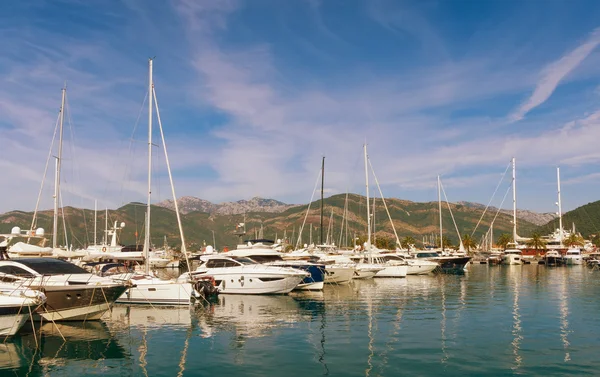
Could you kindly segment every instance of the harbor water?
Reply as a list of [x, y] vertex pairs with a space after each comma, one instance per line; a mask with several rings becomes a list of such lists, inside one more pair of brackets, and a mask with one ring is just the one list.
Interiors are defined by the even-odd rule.
[[0, 376], [78, 376], [83, 375], [128, 376], [414, 376], [599, 375], [600, 322], [597, 318], [600, 308], [600, 272], [581, 266], [552, 268], [540, 265], [506, 266], [471, 265], [464, 275], [410, 276], [404, 279], [376, 279], [353, 282], [344, 286], [326, 286], [323, 292], [294, 293], [284, 296], [254, 296], [222, 295], [213, 302], [184, 308], [161, 308], [145, 306], [116, 306], [99, 322], [53, 324], [35, 325], [36, 333], [29, 324], [16, 336], [0, 343]]

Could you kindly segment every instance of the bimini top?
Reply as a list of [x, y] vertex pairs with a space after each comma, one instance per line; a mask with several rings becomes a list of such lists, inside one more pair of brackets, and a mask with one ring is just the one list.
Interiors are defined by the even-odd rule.
[[0, 261], [0, 267], [7, 266], [19, 267], [19, 265], [25, 266], [41, 275], [51, 275], [74, 274], [90, 274], [86, 270], [72, 263], [54, 258], [16, 258], [8, 260]]

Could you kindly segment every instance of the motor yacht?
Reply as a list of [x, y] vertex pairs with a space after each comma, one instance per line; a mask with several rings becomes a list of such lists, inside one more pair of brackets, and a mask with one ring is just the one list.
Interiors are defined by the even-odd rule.
[[42, 319], [54, 321], [71, 320], [98, 320], [131, 285], [130, 283], [97, 276], [72, 263], [54, 258], [21, 258], [8, 260], [0, 260], [0, 280], [17, 282], [24, 287], [42, 291], [46, 296], [46, 302], [35, 311]]
[[553, 249], [547, 251], [544, 256], [544, 261], [545, 265], [550, 266], [558, 266], [563, 264], [563, 257], [557, 250]]
[[406, 263], [408, 268], [406, 275], [422, 275], [427, 274], [432, 272], [439, 267], [439, 263], [423, 259], [407, 258], [401, 255], [395, 254], [384, 254], [380, 256], [387, 262], [397, 261]]
[[310, 276], [309, 272], [293, 268], [266, 265], [257, 263], [253, 259], [242, 257], [229, 257], [221, 255], [206, 255], [201, 258], [202, 263], [195, 271], [182, 274], [178, 280], [200, 277], [204, 275], [211, 276], [215, 281], [215, 285], [221, 294], [286, 294], [293, 290], [304, 279]]
[[510, 244], [510, 242], [502, 255], [502, 260], [501, 264], [506, 265], [519, 265], [523, 264], [522, 250], [518, 249], [515, 244]]
[[[459, 273], [464, 273], [466, 266], [472, 258], [470, 257], [446, 256], [441, 256], [436, 252], [432, 250], [425, 251], [419, 251], [412, 254], [413, 258], [425, 260], [434, 262], [438, 263], [440, 272], [452, 274]], [[434, 271], [438, 270], [436, 268]]]
[[565, 264], [568, 265], [579, 265], [583, 264], [583, 260], [581, 252], [581, 250], [577, 247], [573, 248], [569, 248], [563, 258]]

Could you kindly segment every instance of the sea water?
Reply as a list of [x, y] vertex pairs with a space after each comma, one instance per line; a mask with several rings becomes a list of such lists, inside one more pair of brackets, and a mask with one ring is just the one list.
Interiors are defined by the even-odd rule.
[[404, 279], [378, 279], [355, 281], [348, 285], [326, 286], [323, 292], [294, 293], [284, 296], [257, 296], [223, 295], [214, 301], [189, 308], [166, 308], [143, 306], [116, 306], [100, 322], [44, 324], [26, 327], [15, 337], [0, 343], [0, 376], [80, 376], [87, 375], [120, 376], [411, 376], [600, 375], [600, 302], [597, 298], [600, 291], [600, 272], [580, 266], [552, 268], [540, 265], [510, 266], [471, 265], [465, 275], [442, 275], [410, 276]]

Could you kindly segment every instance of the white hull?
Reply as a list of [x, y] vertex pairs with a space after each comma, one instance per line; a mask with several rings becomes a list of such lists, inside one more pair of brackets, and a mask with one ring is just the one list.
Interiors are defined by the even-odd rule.
[[506, 254], [502, 256], [502, 264], [507, 265], [521, 265], [522, 263], [522, 256], [520, 255], [510, 254]]
[[191, 283], [185, 282], [177, 282], [169, 280], [164, 280], [157, 278], [145, 277], [141, 279], [131, 279], [136, 286], [129, 289], [122, 294], [116, 302], [119, 303], [141, 304], [164, 305], [187, 305], [191, 303], [194, 293], [194, 289]]
[[407, 276], [408, 270], [409, 267], [405, 265], [397, 265], [395, 266], [385, 266], [385, 268], [377, 273], [374, 277], [381, 278], [379, 277], [386, 278], [390, 277], [393, 278], [403, 278]]
[[366, 279], [373, 278], [377, 273], [383, 269], [383, 267], [378, 265], [361, 263], [357, 263], [356, 270], [354, 275], [354, 279]]
[[327, 265], [325, 271], [325, 277], [324, 282], [327, 284], [346, 284], [350, 282], [353, 278], [355, 274], [355, 267], [343, 266]]
[[[304, 279], [304, 275], [282, 277], [276, 274], [270, 277], [269, 274], [263, 273], [257, 274], [247, 273], [241, 274], [237, 273], [215, 272], [211, 271], [208, 275], [213, 276], [216, 282], [220, 294], [287, 294], [299, 285], [300, 282]], [[278, 279], [276, 280], [260, 280], [262, 279]]]
[[565, 256], [564, 259], [566, 265], [581, 265], [583, 264], [583, 260], [581, 256]]
[[48, 312], [46, 311], [38, 311], [39, 316], [48, 321], [60, 321], [64, 320], [73, 321], [84, 321], [98, 320], [102, 317], [104, 313], [110, 309], [109, 303], [105, 303], [101, 304], [74, 308], [70, 308]]
[[324, 287], [324, 282], [316, 282], [314, 283], [300, 284], [293, 290], [322, 290]]
[[20, 314], [16, 314], [0, 315], [0, 336], [10, 336], [15, 335], [28, 319], [29, 317], [28, 307], [24, 307]]
[[408, 259], [407, 262], [409, 264], [408, 267], [407, 275], [418, 275], [427, 274], [432, 272], [439, 266], [436, 262], [413, 260]]

